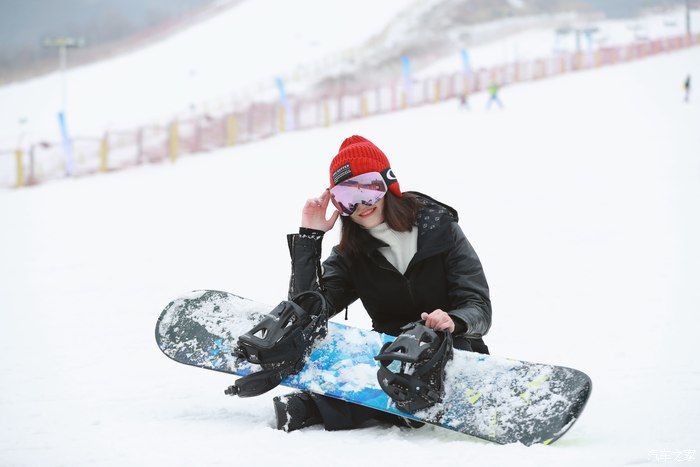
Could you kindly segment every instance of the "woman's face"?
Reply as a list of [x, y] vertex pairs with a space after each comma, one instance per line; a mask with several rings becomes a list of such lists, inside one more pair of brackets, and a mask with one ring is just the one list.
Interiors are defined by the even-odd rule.
[[384, 222], [383, 210], [384, 198], [383, 198], [372, 206], [359, 206], [356, 210], [350, 217], [352, 220], [366, 229], [374, 227]]

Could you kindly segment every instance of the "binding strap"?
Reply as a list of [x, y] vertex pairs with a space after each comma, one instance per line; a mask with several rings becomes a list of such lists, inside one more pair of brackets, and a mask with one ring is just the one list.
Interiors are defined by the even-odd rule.
[[249, 331], [239, 337], [232, 354], [237, 358], [237, 364], [245, 361], [262, 366], [262, 370], [239, 378], [234, 385], [225, 390], [225, 394], [249, 397], [262, 394], [277, 386], [284, 378], [301, 370], [314, 342], [318, 339], [325, 337], [327, 332], [328, 306], [325, 298], [319, 291], [307, 291], [299, 294], [288, 301], [283, 301]]
[[[399, 409], [412, 413], [429, 407], [440, 401], [444, 394], [444, 368], [446, 364], [452, 357], [452, 338], [451, 333], [444, 331], [435, 331], [423, 325], [422, 321], [407, 325], [403, 328], [404, 332], [392, 342], [384, 344], [378, 355], [373, 358], [381, 363], [377, 373], [378, 383]], [[401, 362], [399, 372], [394, 372], [388, 367], [395, 361]]]

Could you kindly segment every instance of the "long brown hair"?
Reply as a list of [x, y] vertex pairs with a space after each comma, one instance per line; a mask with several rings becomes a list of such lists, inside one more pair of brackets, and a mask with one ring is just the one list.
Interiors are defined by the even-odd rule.
[[[395, 231], [404, 232], [412, 230], [416, 218], [421, 205], [416, 195], [409, 193], [403, 193], [401, 197], [397, 197], [389, 190], [384, 197], [383, 215], [388, 227]], [[341, 216], [341, 235], [339, 249], [343, 254], [351, 258], [356, 256], [361, 253], [359, 238], [363, 228], [348, 216]]]

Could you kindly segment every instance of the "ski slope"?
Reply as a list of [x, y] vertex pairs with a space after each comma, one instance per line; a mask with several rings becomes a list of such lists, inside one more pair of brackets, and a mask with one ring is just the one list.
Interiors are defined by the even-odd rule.
[[[700, 95], [683, 104], [680, 85], [687, 73], [700, 77], [700, 47], [632, 63], [509, 87], [501, 95], [507, 109], [484, 111], [485, 96], [473, 96], [470, 112], [451, 102], [347, 123], [325, 129], [288, 134], [253, 144], [185, 158], [178, 162], [0, 192], [0, 376], [0, 465], [349, 465], [448, 465], [605, 466], [657, 464], [654, 455], [698, 449], [700, 372], [697, 342], [700, 264], [700, 131]], [[274, 430], [273, 395], [285, 392], [283, 388], [253, 399], [228, 398], [222, 390], [232, 382], [227, 376], [172, 363], [158, 351], [153, 334], [157, 315], [172, 298], [190, 289], [223, 289], [272, 305], [285, 298], [290, 264], [285, 235], [298, 229], [303, 203], [327, 187], [327, 166], [342, 140], [353, 133], [368, 137], [387, 153], [403, 190], [419, 190], [458, 209], [461, 225], [480, 257], [491, 287], [494, 320], [486, 341], [493, 354], [575, 367], [591, 375], [595, 386], [584, 415], [564, 438], [552, 446], [498, 446], [431, 427], [413, 431], [381, 426], [331, 433], [316, 427], [289, 434]], [[360, 303], [351, 305], [349, 325], [369, 326]], [[324, 240], [324, 258], [338, 239], [338, 225]]]
[[[389, 49], [394, 53], [407, 47], [409, 38], [416, 42], [431, 39], [430, 34], [416, 28], [428, 10], [438, 3], [412, 0], [357, 0], [353, 2], [308, 0], [251, 0], [241, 2], [222, 12], [160, 41], [123, 55], [70, 69], [66, 73], [68, 131], [72, 137], [100, 138], [106, 131], [130, 130], [142, 125], [170, 122], [174, 118], [184, 118], [208, 112], [220, 112], [248, 101], [278, 96], [273, 77], [284, 76], [288, 93], [304, 93], [325, 77], [357, 72], [357, 61], [367, 60], [380, 50]], [[415, 78], [460, 71], [462, 67], [459, 48], [468, 47], [474, 69], [550, 55], [556, 50], [575, 50], [574, 34], [555, 40], [555, 29], [563, 25], [600, 27], [595, 47], [624, 44], [636, 41], [635, 34], [642, 34], [649, 39], [683, 34], [683, 11], [678, 9], [632, 19], [589, 21], [574, 13], [507, 18], [468, 26], [453, 25], [441, 33], [448, 37], [467, 37], [455, 41], [453, 53], [422, 69], [416, 64]], [[60, 111], [62, 83], [59, 73], [56, 72], [0, 87], [0, 152], [23, 148], [40, 141], [61, 141], [56, 112]], [[700, 22], [700, 11], [694, 11], [693, 24]]]
[[[475, 47], [469, 47], [471, 61], [475, 68], [492, 66], [547, 57], [560, 52], [577, 50], [575, 33], [571, 32], [564, 35], [556, 35], [556, 28], [561, 25], [566, 25], [572, 28], [582, 28], [595, 27], [599, 30], [593, 34], [591, 46], [593, 50], [603, 47], [624, 45], [636, 42], [641, 43], [647, 41], [677, 35], [685, 34], [685, 9], [671, 9], [667, 11], [649, 14], [634, 18], [589, 20], [579, 17], [574, 14], [528, 17], [532, 24], [527, 28], [527, 22], [520, 18], [513, 18], [480, 24], [472, 28], [474, 36], [483, 38], [482, 43]], [[456, 53], [436, 61], [417, 72], [416, 77], [426, 77], [455, 72], [463, 69], [462, 58]], [[505, 36], [501, 32], [504, 24], [520, 21], [522, 30]], [[691, 11], [691, 24], [696, 25], [700, 22], [700, 10]], [[580, 47], [583, 52], [588, 50], [588, 42], [583, 35], [580, 40]], [[549, 20], [550, 24], [545, 28], [545, 20]]]
[[[68, 70], [66, 74], [67, 92], [67, 110], [71, 134], [81, 136], [98, 135], [109, 129], [124, 128], [189, 114], [191, 105], [199, 106], [208, 99], [229, 106], [238, 93], [254, 94], [262, 81], [272, 86], [274, 76], [284, 73], [300, 63], [318, 61], [353, 47], [358, 47], [387, 24], [397, 12], [410, 6], [413, 0], [386, 0], [378, 3], [368, 0], [360, 0], [353, 2], [306, 0], [256, 0], [241, 2], [220, 14], [185, 29], [163, 40], [126, 54]], [[59, 139], [56, 114], [60, 107], [61, 76], [56, 72], [29, 80], [0, 87], [0, 149], [17, 144], [17, 139]], [[197, 112], [208, 111], [198, 107]]]

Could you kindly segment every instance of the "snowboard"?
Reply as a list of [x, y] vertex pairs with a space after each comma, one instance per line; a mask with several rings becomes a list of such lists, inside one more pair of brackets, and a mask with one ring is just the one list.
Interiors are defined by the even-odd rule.
[[[592, 387], [591, 379], [581, 371], [565, 367], [527, 362], [455, 349], [453, 358], [445, 367], [445, 395], [441, 402], [425, 410], [410, 414], [398, 410], [377, 381], [378, 364], [373, 357], [378, 354], [383, 343], [393, 341], [395, 337], [329, 321], [327, 336], [314, 345], [304, 368], [298, 373], [283, 380], [282, 385], [304, 391], [310, 391], [502, 444], [519, 442], [528, 445], [536, 443], [551, 444], [568, 431], [584, 409]], [[159, 347], [168, 357], [180, 363], [240, 376], [260, 370], [260, 366], [244, 362], [237, 364], [232, 354], [238, 336], [248, 331], [274, 308], [245, 298], [221, 291], [199, 290], [182, 296], [169, 303], [158, 319], [156, 327], [156, 340]]]

